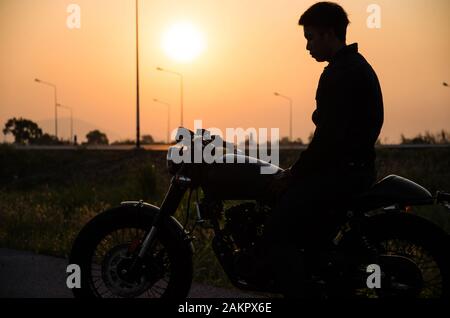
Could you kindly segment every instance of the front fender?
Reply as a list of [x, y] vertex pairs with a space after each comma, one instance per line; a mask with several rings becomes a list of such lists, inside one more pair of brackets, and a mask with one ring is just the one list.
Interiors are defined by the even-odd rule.
[[[124, 207], [132, 208], [136, 209], [140, 212], [146, 214], [150, 218], [154, 218], [155, 214], [159, 213], [160, 208], [154, 205], [141, 201], [124, 201], [119, 204]], [[180, 235], [183, 239], [188, 245], [192, 253], [196, 252], [191, 239], [188, 235], [187, 232], [176, 218], [172, 216], [170, 216], [167, 218], [169, 230], [175, 234]]]

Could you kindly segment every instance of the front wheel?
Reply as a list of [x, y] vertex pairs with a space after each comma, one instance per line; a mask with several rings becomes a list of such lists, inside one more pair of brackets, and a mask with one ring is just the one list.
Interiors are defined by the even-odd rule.
[[73, 292], [75, 297], [116, 298], [146, 297], [155, 298], [185, 298], [190, 290], [192, 278], [192, 252], [187, 243], [183, 231], [175, 225], [174, 220], [170, 219], [163, 222], [158, 230], [155, 240], [138, 269], [136, 274], [131, 277], [126, 273], [133, 262], [141, 244], [152, 223], [154, 211], [148, 211], [143, 208], [122, 206], [102, 213], [89, 222], [82, 230], [74, 243], [69, 260], [71, 264], [79, 264], [81, 271], [81, 288], [74, 288]]

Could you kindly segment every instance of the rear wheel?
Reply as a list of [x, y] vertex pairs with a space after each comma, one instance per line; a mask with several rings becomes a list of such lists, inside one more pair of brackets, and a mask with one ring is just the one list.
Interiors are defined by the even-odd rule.
[[81, 288], [73, 290], [75, 297], [120, 298], [140, 297], [161, 298], [183, 298], [187, 296], [191, 285], [192, 277], [192, 254], [182, 232], [167, 221], [158, 230], [156, 238], [151, 248], [144, 257], [143, 263], [138, 266], [137, 271], [134, 275], [130, 275], [129, 269], [135, 260], [135, 256], [152, 223], [152, 216], [134, 207], [120, 207], [105, 212], [96, 217], [81, 231], [74, 244], [70, 257], [70, 264], [79, 264], [81, 271]]
[[383, 280], [387, 286], [376, 291], [379, 297], [428, 298], [441, 298], [444, 294], [444, 278], [440, 264], [436, 258], [423, 244], [404, 237], [400, 238], [388, 238], [379, 243], [378, 250], [387, 256], [386, 259], [390, 257], [401, 257], [401, 261], [398, 265], [384, 264], [380, 262], [381, 268], [385, 267], [388, 269], [382, 271], [386, 276]]
[[379, 259], [382, 276], [381, 289], [359, 289], [356, 294], [372, 297], [385, 298], [397, 297], [404, 298], [449, 298], [450, 267], [449, 260], [448, 236], [432, 224], [425, 220], [415, 216], [399, 214], [382, 218], [371, 225], [369, 231], [369, 240], [377, 250], [380, 255]]

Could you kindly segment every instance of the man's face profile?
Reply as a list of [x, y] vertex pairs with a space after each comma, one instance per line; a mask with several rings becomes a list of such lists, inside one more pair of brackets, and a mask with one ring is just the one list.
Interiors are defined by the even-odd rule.
[[319, 62], [323, 62], [329, 60], [330, 56], [330, 43], [332, 32], [333, 31], [322, 28], [320, 28], [313, 26], [304, 26], [304, 35], [307, 42], [306, 50], [308, 50], [311, 56]]

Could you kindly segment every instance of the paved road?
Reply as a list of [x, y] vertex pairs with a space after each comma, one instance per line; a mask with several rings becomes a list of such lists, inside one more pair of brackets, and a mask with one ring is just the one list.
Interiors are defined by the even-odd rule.
[[[67, 262], [65, 259], [40, 255], [29, 252], [0, 248], [0, 298], [72, 298], [72, 293], [66, 286], [66, 270]], [[241, 298], [256, 297], [253, 295], [243, 293], [238, 290], [232, 290], [220, 288], [194, 283], [188, 297], [193, 298]]]

